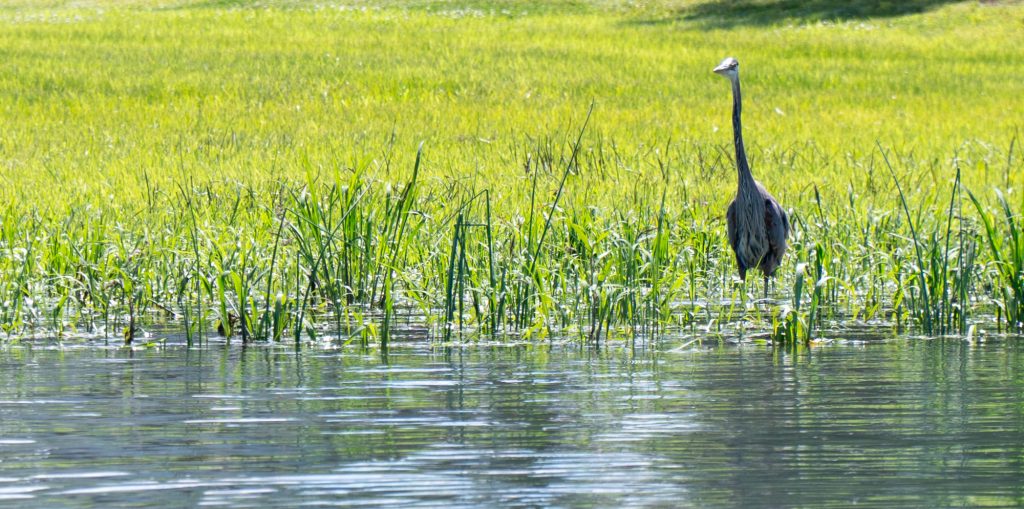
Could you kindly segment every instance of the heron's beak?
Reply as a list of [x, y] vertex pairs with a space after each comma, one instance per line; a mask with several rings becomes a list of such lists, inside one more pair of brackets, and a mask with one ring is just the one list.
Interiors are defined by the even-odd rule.
[[716, 73], [721, 74], [728, 70], [728, 67], [723, 63], [713, 69], [713, 72]]

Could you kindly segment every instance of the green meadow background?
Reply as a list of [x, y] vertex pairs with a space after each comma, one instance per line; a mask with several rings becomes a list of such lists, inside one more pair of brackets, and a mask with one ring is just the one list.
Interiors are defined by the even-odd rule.
[[[592, 338], [608, 328], [753, 321], [770, 330], [805, 334], [829, 315], [837, 322], [868, 319], [920, 327], [935, 323], [1014, 325], [1022, 297], [1015, 228], [1022, 177], [1019, 132], [1024, 114], [1024, 8], [1020, 2], [934, 1], [895, 2], [691, 1], [416, 1], [355, 2], [113, 1], [41, 2], [16, 0], [0, 3], [0, 272], [4, 327], [11, 336], [131, 329], [169, 317], [198, 337], [229, 321], [244, 335], [274, 340], [273, 328], [322, 335], [333, 318], [342, 337], [386, 338], [398, 304], [413, 306], [432, 331], [543, 332], [570, 330]], [[739, 58], [744, 96], [744, 132], [753, 172], [795, 217], [793, 246], [773, 290], [781, 311], [711, 310], [761, 286], [738, 286], [724, 237], [724, 212], [735, 187], [728, 83], [710, 71], [725, 55]], [[878, 145], [888, 156], [908, 203], [906, 210]], [[575, 159], [572, 148], [593, 104]]]

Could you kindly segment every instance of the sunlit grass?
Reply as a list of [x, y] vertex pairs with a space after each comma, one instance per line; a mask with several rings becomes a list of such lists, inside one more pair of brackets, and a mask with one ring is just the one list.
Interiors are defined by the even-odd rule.
[[[979, 197], [978, 210], [994, 204], [992, 186], [1010, 196], [1021, 185], [1020, 158], [1011, 144], [1024, 117], [1024, 50], [1018, 42], [1024, 6], [948, 2], [908, 16], [752, 19], [706, 14], [700, 2], [625, 3], [413, 2], [357, 3], [137, 1], [133, 2], [7, 3], [0, 10], [0, 284], [3, 326], [11, 335], [98, 330], [131, 336], [136, 318], [146, 325], [171, 312], [200, 340], [220, 323], [247, 340], [326, 334], [347, 339], [389, 335], [400, 316], [418, 316], [436, 331], [465, 330], [543, 336], [562, 329], [595, 339], [610, 330], [723, 325], [712, 307], [735, 297], [734, 269], [724, 241], [724, 211], [735, 187], [727, 84], [709, 71], [726, 54], [741, 60], [746, 137], [754, 173], [793, 214], [796, 231], [775, 294], [792, 295], [799, 262], [815, 270], [815, 281], [801, 280], [803, 298], [814, 295], [813, 315], [786, 319], [822, 321], [839, 316], [923, 324], [911, 303], [926, 278], [895, 187], [875, 142], [885, 146], [918, 228], [934, 234], [935, 268], [961, 255], [961, 240], [982, 233], [976, 218], [959, 216], [952, 231], [949, 195], [959, 165], [962, 185]], [[980, 246], [976, 264], [981, 287], [959, 288], [957, 306], [1007, 310], [1009, 271]], [[591, 101], [595, 104], [575, 161], [570, 155]], [[972, 281], [964, 271], [947, 267], [933, 273]], [[994, 239], [1009, 221], [990, 221]]]

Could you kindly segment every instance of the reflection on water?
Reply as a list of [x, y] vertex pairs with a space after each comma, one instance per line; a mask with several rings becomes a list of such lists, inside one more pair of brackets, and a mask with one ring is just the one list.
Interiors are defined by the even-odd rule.
[[54, 507], [149, 506], [279, 507], [284, 506], [613, 507], [802, 506], [1020, 506], [1024, 502], [1024, 344], [1015, 339], [978, 345], [953, 339], [823, 347], [790, 356], [760, 346], [724, 347], [640, 355], [557, 348], [479, 348], [445, 352], [411, 347], [394, 349], [386, 365], [376, 353], [220, 347], [189, 351], [182, 347], [134, 351], [98, 347], [52, 348], [23, 346], [0, 348], [0, 504]]

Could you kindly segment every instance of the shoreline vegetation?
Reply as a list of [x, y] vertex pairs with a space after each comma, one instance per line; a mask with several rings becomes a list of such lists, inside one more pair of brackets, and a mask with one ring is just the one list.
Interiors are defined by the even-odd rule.
[[[868, 3], [744, 1], [740, 10], [717, 1], [563, 3], [419, 1], [373, 3], [140, 2], [12, 2], [0, 8], [0, 339], [101, 336], [141, 342], [153, 327], [181, 331], [191, 345], [219, 333], [233, 340], [295, 342], [323, 338], [384, 346], [412, 330], [433, 340], [569, 337], [584, 342], [692, 330], [731, 336], [754, 330], [792, 344], [866, 325], [883, 334], [974, 335], [982, 331], [1019, 332], [1024, 322], [1024, 255], [1021, 121], [1024, 117], [1024, 45], [1018, 44], [1024, 9], [1020, 2], [909, 2], [892, 11]], [[764, 303], [759, 280], [740, 284], [725, 238], [725, 209], [735, 190], [728, 88], [710, 69], [730, 53], [743, 61], [745, 133], [753, 172], [791, 212], [791, 247]]]

